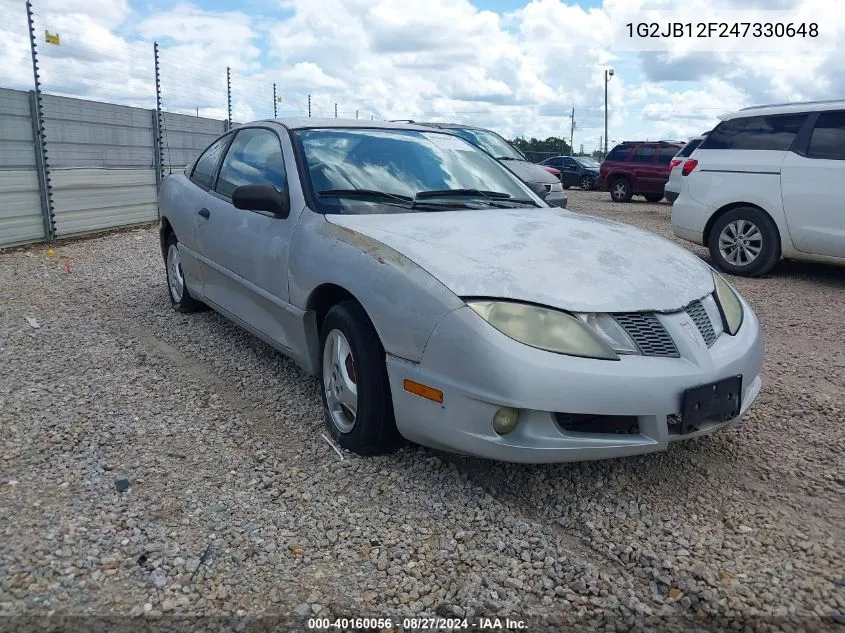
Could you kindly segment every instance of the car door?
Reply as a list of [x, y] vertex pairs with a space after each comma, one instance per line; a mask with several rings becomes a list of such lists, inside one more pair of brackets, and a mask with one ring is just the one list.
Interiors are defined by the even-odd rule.
[[185, 207], [184, 211], [189, 219], [189, 231], [178, 232], [181, 263], [187, 286], [191, 288], [199, 288], [202, 295], [204, 282], [202, 272], [204, 267], [202, 263], [204, 257], [200, 240], [200, 227], [208, 211], [208, 206], [216, 199], [207, 192], [212, 188], [223, 157], [227, 148], [233, 137], [233, 132], [222, 136], [209, 146], [192, 166], [189, 178], [196, 187], [190, 196], [186, 196], [184, 202]]
[[228, 148], [209, 194], [208, 214], [200, 224], [200, 240], [203, 256], [204, 297], [221, 309], [283, 347], [290, 348], [290, 332], [286, 331], [290, 313], [288, 299], [288, 253], [296, 217], [280, 218], [270, 213], [237, 209], [232, 203], [232, 195], [237, 186], [270, 184], [280, 192], [286, 192], [288, 185], [280, 137], [271, 128], [249, 127], [239, 129]]
[[805, 143], [799, 138], [797, 150], [788, 152], [781, 166], [781, 189], [787, 224], [792, 242], [796, 249], [804, 253], [840, 257], [845, 257], [845, 203], [838, 193], [838, 183], [845, 181], [845, 110], [820, 112]]
[[660, 169], [661, 166], [657, 163], [657, 148], [655, 145], [643, 144], [638, 147], [631, 157], [631, 166], [633, 177], [633, 181], [632, 186], [635, 192], [662, 193], [665, 182]]
[[564, 186], [577, 186], [580, 180], [580, 171], [576, 162], [572, 158], [564, 157], [562, 160], [561, 179]]

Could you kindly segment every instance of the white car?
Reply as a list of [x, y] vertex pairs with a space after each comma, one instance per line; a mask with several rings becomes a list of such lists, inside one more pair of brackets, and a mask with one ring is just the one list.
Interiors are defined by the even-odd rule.
[[703, 135], [692, 138], [675, 156], [670, 163], [670, 177], [663, 189], [666, 200], [672, 204], [677, 198], [680, 192], [681, 178], [681, 165], [692, 153], [698, 147], [705, 137]]
[[716, 265], [730, 274], [752, 276], [765, 274], [782, 258], [805, 260], [845, 265], [845, 206], [837, 185], [845, 179], [845, 100], [751, 107], [720, 117], [721, 122], [682, 165], [680, 193], [672, 208], [671, 222], [674, 235], [707, 246]]

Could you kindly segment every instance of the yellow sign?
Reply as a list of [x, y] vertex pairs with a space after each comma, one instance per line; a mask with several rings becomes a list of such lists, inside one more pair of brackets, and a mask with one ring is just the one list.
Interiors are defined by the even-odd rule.
[[60, 35], [57, 33], [52, 35], [49, 31], [45, 31], [45, 41], [49, 44], [60, 45]]

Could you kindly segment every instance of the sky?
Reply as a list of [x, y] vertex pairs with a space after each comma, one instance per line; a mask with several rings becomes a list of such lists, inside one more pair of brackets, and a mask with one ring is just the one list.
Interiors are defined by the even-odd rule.
[[[609, 143], [641, 139], [685, 139], [713, 128], [719, 114], [752, 105], [788, 101], [845, 98], [845, 57], [835, 47], [845, 43], [845, 12], [838, 9], [839, 0], [462, 0], [201, 0], [32, 0], [43, 90], [52, 93], [150, 108], [155, 107], [154, 41], [159, 44], [162, 105], [165, 110], [218, 118], [227, 117], [227, 66], [231, 85], [233, 120], [240, 123], [273, 116], [273, 83], [277, 90], [279, 116], [306, 116], [310, 93], [312, 116], [339, 117], [460, 122], [494, 129], [509, 138], [569, 136], [574, 108], [574, 147], [595, 150], [604, 137], [605, 69], [615, 70], [607, 84]], [[773, 22], [774, 18], [817, 22], [827, 41], [805, 39], [794, 47], [784, 38], [767, 40], [768, 50], [701, 50], [701, 40], [660, 39], [661, 51], [634, 50], [615, 36], [626, 23], [662, 16], [680, 6], [689, 21], [712, 20], [721, 11], [744, 9]], [[0, 87], [32, 90], [33, 80], [24, 0], [0, 0]], [[60, 46], [45, 43], [45, 31], [60, 34]]]

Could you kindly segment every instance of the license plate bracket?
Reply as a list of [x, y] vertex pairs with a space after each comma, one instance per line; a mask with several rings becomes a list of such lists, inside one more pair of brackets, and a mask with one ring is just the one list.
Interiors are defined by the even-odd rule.
[[741, 410], [742, 390], [742, 374], [685, 390], [682, 399], [682, 416], [681, 433], [685, 434], [695, 431], [704, 421], [727, 421], [738, 416]]

